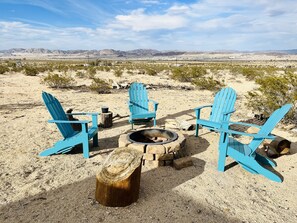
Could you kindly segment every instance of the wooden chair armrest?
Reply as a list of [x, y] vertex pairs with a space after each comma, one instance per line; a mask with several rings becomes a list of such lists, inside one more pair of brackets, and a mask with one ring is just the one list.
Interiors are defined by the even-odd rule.
[[212, 107], [214, 105], [203, 105], [205, 106], [201, 106], [194, 108], [194, 110], [198, 110], [209, 107]]
[[220, 128], [220, 129], [216, 130], [220, 132], [224, 132], [231, 135], [231, 134], [236, 135], [251, 136], [249, 137], [264, 139], [262, 138], [269, 139], [275, 139], [275, 136], [271, 134], [267, 135], [260, 134], [256, 133], [257, 134], [242, 132], [228, 129]]
[[90, 122], [91, 121], [83, 120], [68, 121], [70, 120], [66, 121], [68, 120], [48, 120], [49, 123], [70, 123], [75, 124], [73, 123], [82, 124], [86, 124]]
[[159, 103], [153, 100], [149, 99], [148, 101], [154, 103], [155, 104], [159, 104]]
[[233, 110], [224, 112], [223, 115], [228, 115], [235, 112], [236, 110], [235, 109]]
[[154, 111], [157, 111], [158, 107], [158, 105], [159, 103], [153, 100], [149, 99], [148, 101], [153, 103], [154, 105]]
[[97, 116], [101, 113], [92, 112], [94, 113], [88, 112], [80, 112], [78, 113], [66, 113], [66, 115], [97, 115]]
[[228, 125], [232, 124], [233, 125], [241, 125], [253, 127], [259, 128], [263, 127], [256, 124], [249, 123], [239, 122], [235, 122], [229, 121], [231, 122], [224, 122], [224, 124], [228, 123]]

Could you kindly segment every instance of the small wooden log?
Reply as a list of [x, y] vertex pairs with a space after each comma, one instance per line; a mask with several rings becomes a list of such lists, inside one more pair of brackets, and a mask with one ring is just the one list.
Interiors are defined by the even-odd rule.
[[279, 136], [277, 136], [274, 140], [270, 142], [266, 141], [264, 143], [264, 150], [266, 153], [268, 157], [272, 158], [276, 158], [282, 155], [284, 155], [290, 153], [290, 148], [291, 142], [286, 139], [283, 138]]
[[106, 113], [101, 113], [101, 123], [103, 128], [108, 128], [112, 126], [112, 117], [113, 113], [112, 112], [108, 112]]
[[277, 137], [271, 142], [269, 146], [273, 147], [279, 154], [283, 155], [289, 153], [291, 142], [286, 139], [283, 138], [278, 136], [279, 137]]
[[140, 183], [141, 169], [142, 158], [143, 154], [133, 149], [124, 147], [115, 149], [107, 158], [99, 172], [96, 177], [96, 192], [95, 197], [97, 201], [101, 204], [105, 206], [116, 207], [122, 207], [127, 206], [138, 200], [139, 194]]

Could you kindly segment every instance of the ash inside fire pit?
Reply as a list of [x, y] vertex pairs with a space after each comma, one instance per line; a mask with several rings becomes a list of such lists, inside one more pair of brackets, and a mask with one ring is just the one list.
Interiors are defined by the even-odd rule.
[[158, 145], [162, 145], [162, 144], [171, 142], [177, 139], [178, 137], [178, 135], [174, 132], [168, 130], [160, 129], [144, 129], [146, 130], [141, 130], [134, 132], [131, 133], [127, 135], [128, 140], [133, 143], [144, 144], [148, 145], [153, 144]]

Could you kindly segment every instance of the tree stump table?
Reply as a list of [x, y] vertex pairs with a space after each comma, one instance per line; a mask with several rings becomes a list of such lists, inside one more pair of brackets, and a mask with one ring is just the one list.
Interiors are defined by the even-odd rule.
[[112, 121], [113, 113], [111, 112], [107, 112], [105, 113], [101, 113], [101, 123], [103, 128], [107, 128], [112, 127]]
[[127, 206], [138, 200], [139, 194], [140, 183], [141, 169], [142, 158], [143, 154], [133, 149], [124, 147], [115, 149], [107, 158], [96, 177], [96, 192], [95, 197], [97, 201], [101, 204], [105, 206], [116, 207], [122, 207]]

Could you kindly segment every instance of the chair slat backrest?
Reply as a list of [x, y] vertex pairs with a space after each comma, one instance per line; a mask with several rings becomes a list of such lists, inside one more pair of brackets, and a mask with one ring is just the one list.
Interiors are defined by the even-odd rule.
[[[42, 92], [42, 97], [45, 104], [47, 108], [53, 119], [54, 120], [68, 120], [68, 119], [60, 103], [55, 97], [50, 94], [46, 92]], [[73, 136], [75, 133], [70, 123], [56, 123], [58, 127], [59, 130], [64, 138], [67, 138]]]
[[149, 111], [148, 104], [148, 96], [147, 91], [144, 85], [141, 83], [133, 82], [135, 83], [132, 83], [129, 89], [129, 96], [130, 102], [134, 105], [132, 108], [132, 114], [139, 114], [146, 113]]
[[[286, 104], [272, 113], [272, 114], [261, 128], [258, 134], [264, 135], [266, 136], [272, 132], [272, 131], [276, 126], [292, 107], [292, 104]], [[250, 148], [254, 151], [258, 148], [263, 141], [264, 140], [263, 138], [259, 139], [260, 138], [254, 138], [249, 145]]]
[[235, 103], [236, 99], [236, 94], [235, 90], [229, 87], [228, 88], [224, 88], [218, 92], [215, 96], [211, 113], [210, 117], [210, 121], [218, 122], [227, 121], [230, 119], [231, 114], [229, 114], [223, 121], [223, 113], [228, 111], [232, 111], [234, 108]]

